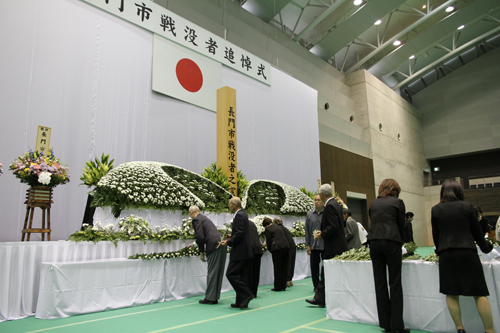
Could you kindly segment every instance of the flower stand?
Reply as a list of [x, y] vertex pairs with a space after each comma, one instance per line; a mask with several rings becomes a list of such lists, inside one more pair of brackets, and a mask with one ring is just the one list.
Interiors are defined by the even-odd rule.
[[[50, 241], [50, 235], [51, 231], [50, 226], [50, 209], [52, 201], [52, 188], [40, 186], [41, 187], [32, 187], [27, 190], [26, 203], [26, 213], [23, 230], [22, 231], [22, 241], [24, 241], [27, 234], [27, 241], [30, 240], [31, 233], [41, 233], [42, 242], [45, 240], [45, 234], [47, 234], [48, 241]], [[36, 207], [42, 208], [42, 223], [41, 228], [33, 228], [32, 226], [34, 211]], [[45, 224], [47, 220], [47, 229]]]

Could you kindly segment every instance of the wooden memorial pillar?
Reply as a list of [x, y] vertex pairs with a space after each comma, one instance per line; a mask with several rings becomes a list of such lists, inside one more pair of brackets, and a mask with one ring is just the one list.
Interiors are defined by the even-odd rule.
[[237, 197], [237, 161], [236, 108], [236, 90], [226, 86], [217, 90], [217, 164], [223, 171], [228, 178], [231, 184], [230, 192]]

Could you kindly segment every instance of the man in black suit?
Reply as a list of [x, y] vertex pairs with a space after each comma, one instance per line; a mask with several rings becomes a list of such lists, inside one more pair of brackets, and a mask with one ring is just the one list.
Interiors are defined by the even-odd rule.
[[229, 209], [234, 215], [232, 226], [231, 238], [226, 241], [221, 242], [222, 245], [227, 245], [231, 247], [230, 258], [229, 264], [227, 269], [226, 276], [236, 293], [236, 302], [230, 305], [232, 307], [247, 308], [249, 303], [253, 299], [253, 294], [246, 281], [246, 268], [248, 260], [253, 257], [249, 229], [249, 221], [247, 215], [241, 208], [241, 201], [239, 197], [234, 197], [229, 200]]
[[263, 253], [262, 248], [262, 244], [260, 240], [258, 232], [257, 227], [253, 221], [249, 221], [249, 227], [250, 237], [252, 245], [253, 258], [249, 259], [247, 265], [247, 279], [248, 285], [252, 291], [254, 298], [257, 297], [257, 293], [260, 280], [260, 274], [261, 260]]
[[[324, 255], [324, 259], [329, 259], [348, 250], [343, 224], [343, 213], [342, 208], [338, 202], [333, 197], [333, 193], [331, 185], [327, 184], [323, 184], [319, 190], [320, 199], [325, 203], [321, 224], [321, 230], [314, 235], [315, 240], [320, 238], [324, 240], [324, 247], [325, 251]], [[325, 285], [324, 266], [321, 269], [321, 279], [319, 282], [314, 298], [306, 301], [311, 304], [323, 307], [325, 306]]]
[[[202, 304], [217, 304], [220, 297], [222, 282], [227, 254], [227, 247], [218, 244], [221, 240], [221, 235], [212, 221], [202, 214], [197, 206], [191, 206], [189, 209], [189, 215], [192, 220], [192, 224], [195, 232], [196, 242], [198, 245], [200, 253], [200, 259], [208, 263], [207, 285], [205, 297], [204, 299], [198, 302]], [[205, 261], [205, 251], [208, 258]]]

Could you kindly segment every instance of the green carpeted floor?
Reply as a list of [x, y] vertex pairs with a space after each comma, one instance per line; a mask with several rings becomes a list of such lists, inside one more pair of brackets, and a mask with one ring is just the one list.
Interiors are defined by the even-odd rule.
[[[257, 298], [251, 302], [248, 309], [234, 309], [229, 306], [234, 300], [235, 295], [233, 291], [223, 293], [218, 305], [202, 305], [197, 302], [204, 296], [193, 297], [181, 300], [77, 316], [62, 319], [42, 320], [31, 317], [25, 319], [0, 323], [0, 333], [44, 332], [57, 333], [64, 332], [81, 333], [118, 332], [122, 333], [135, 332], [164, 332], [168, 331], [183, 332], [199, 332], [203, 333], [220, 332], [308, 332], [316, 331], [333, 332], [379, 333], [381, 329], [377, 326], [326, 319], [326, 309], [308, 305], [304, 300], [313, 296], [312, 280], [308, 278], [303, 280], [294, 282], [294, 286], [283, 292], [271, 292], [272, 285], [260, 286]], [[433, 249], [420, 248], [416, 251], [423, 256], [433, 251]], [[425, 331], [411, 330], [416, 333]]]

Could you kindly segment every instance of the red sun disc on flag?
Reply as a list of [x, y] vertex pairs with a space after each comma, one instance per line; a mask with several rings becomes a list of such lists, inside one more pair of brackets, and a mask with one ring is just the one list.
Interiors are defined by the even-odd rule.
[[193, 61], [189, 59], [185, 58], [179, 61], [176, 66], [176, 72], [177, 78], [179, 82], [183, 88], [190, 92], [196, 92], [200, 90], [203, 84], [203, 75], [198, 65]]

